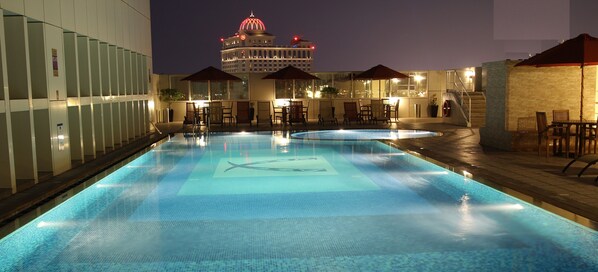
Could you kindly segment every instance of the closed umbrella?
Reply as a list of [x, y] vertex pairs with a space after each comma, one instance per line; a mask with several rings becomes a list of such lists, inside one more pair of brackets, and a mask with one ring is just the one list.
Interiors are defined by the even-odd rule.
[[389, 80], [395, 78], [409, 78], [409, 76], [394, 70], [383, 65], [379, 64], [379, 65], [373, 67], [355, 76], [354, 79], [363, 80], [379, 80], [379, 98], [381, 98], [381, 89], [380, 80]]
[[587, 34], [581, 34], [575, 38], [571, 39], [527, 59], [515, 65], [516, 66], [533, 66], [540, 67], [563, 66], [579, 66], [581, 71], [580, 121], [583, 117], [583, 106], [584, 84], [584, 66], [598, 64], [598, 39]]

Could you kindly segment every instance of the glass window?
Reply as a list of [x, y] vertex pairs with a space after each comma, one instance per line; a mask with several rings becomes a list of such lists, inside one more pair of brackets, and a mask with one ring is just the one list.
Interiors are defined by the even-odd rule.
[[249, 98], [248, 83], [247, 84], [248, 81], [247, 76], [242, 76], [236, 75], [244, 80], [240, 81], [230, 81], [229, 85], [230, 87], [230, 99], [233, 100], [245, 100]]
[[170, 79], [170, 88], [176, 89], [184, 93], [185, 99], [188, 99], [189, 93], [189, 81], [181, 81], [182, 77], [183, 78], [187, 76], [171, 76]]
[[296, 80], [295, 83], [295, 98], [309, 98], [313, 97], [312, 80]]
[[292, 99], [292, 80], [275, 80], [275, 91], [276, 99]]

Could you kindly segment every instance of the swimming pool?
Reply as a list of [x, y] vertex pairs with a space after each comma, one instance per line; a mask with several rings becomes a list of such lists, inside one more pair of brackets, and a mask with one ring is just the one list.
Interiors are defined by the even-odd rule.
[[506, 271], [517, 270], [540, 271], [598, 271], [598, 234], [592, 230], [547, 212], [377, 141], [321, 141], [294, 139], [287, 134], [269, 133], [212, 134], [186, 138], [179, 134], [4, 238], [0, 242], [0, 271], [105, 271], [210, 271], [268, 270], [281, 271]]
[[297, 132], [292, 134], [293, 138], [301, 139], [322, 140], [340, 140], [344, 141], [349, 140], [390, 140], [407, 139], [442, 136], [440, 132], [427, 131], [423, 130], [386, 129], [353, 129], [349, 130], [325, 130], [313, 131]]

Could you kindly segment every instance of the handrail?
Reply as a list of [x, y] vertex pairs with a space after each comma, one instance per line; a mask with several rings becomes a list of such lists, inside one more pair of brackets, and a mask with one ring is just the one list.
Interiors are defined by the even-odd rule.
[[[464, 107], [458, 107], [460, 112], [464, 118], [467, 124], [467, 127], [471, 127], [471, 120], [468, 119], [463, 108]], [[458, 96], [458, 94], [454, 92], [448, 92], [447, 94], [455, 100], [461, 99]], [[469, 114], [471, 114], [471, 110], [469, 110]], [[471, 98], [469, 102], [470, 104], [471, 102]]]
[[[459, 73], [455, 70], [448, 70], [453, 73], [453, 78], [452, 82], [455, 89], [458, 93], [457, 99], [461, 108], [466, 107], [467, 109], [467, 113], [463, 112], [466, 121], [469, 127], [471, 126], [472, 104], [472, 100]], [[464, 97], [467, 96], [467, 104], [464, 104]]]
[[163, 134], [162, 133], [159, 129], [154, 123], [150, 121], [149, 123], [156, 129], [159, 134]]

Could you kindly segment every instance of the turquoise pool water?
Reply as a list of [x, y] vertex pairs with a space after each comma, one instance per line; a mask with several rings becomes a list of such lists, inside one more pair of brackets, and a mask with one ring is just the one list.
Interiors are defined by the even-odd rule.
[[185, 138], [177, 135], [11, 234], [0, 240], [0, 271], [368, 271], [598, 271], [598, 233], [547, 212], [377, 141], [321, 141], [297, 139], [278, 133], [234, 133]]

